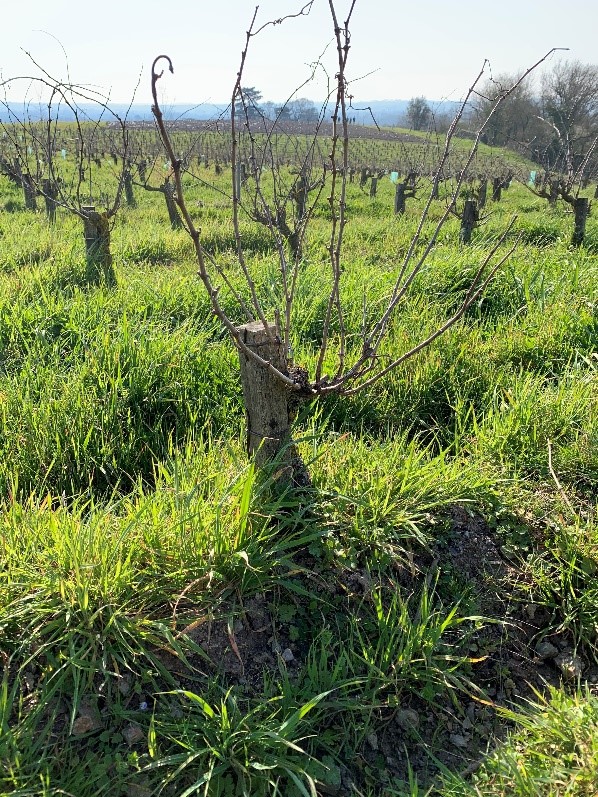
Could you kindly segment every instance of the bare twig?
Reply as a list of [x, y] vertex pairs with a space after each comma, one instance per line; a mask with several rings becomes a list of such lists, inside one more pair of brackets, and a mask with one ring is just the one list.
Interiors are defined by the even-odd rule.
[[163, 71], [158, 73], [155, 66], [162, 58], [167, 61], [169, 71], [174, 72], [171, 59], [166, 55], [160, 55], [154, 59], [152, 66], [151, 80], [153, 102], [152, 109], [160, 135], [170, 161], [175, 182], [177, 204], [181, 212], [188, 232], [193, 242], [196, 255], [199, 266], [199, 274], [208, 292], [213, 311], [230, 334], [236, 346], [247, 357], [255, 361], [273, 373], [291, 389], [298, 390], [299, 388], [292, 378], [283, 373], [245, 344], [241, 335], [223, 309], [218, 298], [219, 291], [213, 284], [207, 268], [207, 260], [201, 242], [200, 230], [195, 227], [184, 199], [181, 177], [181, 161], [176, 157], [170, 137], [166, 128], [157, 97], [157, 82], [163, 76]]

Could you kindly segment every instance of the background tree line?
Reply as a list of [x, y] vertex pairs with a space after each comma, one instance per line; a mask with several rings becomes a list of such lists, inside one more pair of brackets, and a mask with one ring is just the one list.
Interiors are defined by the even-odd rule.
[[[500, 146], [506, 146], [517, 150], [548, 168], [553, 167], [565, 152], [573, 161], [584, 157], [598, 134], [598, 65], [582, 63], [578, 61], [559, 61], [541, 77], [539, 91], [529, 82], [524, 81], [501, 106], [491, 121], [485, 135], [486, 144]], [[510, 85], [510, 76], [503, 75], [487, 82], [475, 112], [480, 116], [503, 90], [503, 86]]]
[[245, 115], [250, 119], [264, 117], [271, 120], [307, 122], [316, 122], [320, 116], [318, 106], [312, 101], [306, 98], [297, 98], [280, 105], [270, 101], [262, 102], [262, 92], [255, 87], [242, 87], [241, 95], [236, 104], [236, 114], [240, 117]]
[[[566, 159], [576, 166], [589, 152], [598, 134], [598, 65], [582, 63], [578, 61], [559, 61], [542, 75], [536, 86], [529, 77], [521, 82], [494, 112], [485, 129], [481, 141], [491, 146], [511, 148], [549, 169], [558, 168]], [[477, 129], [477, 122], [486, 118], [494, 103], [517, 82], [518, 75], [500, 74], [489, 79], [480, 90], [470, 109], [469, 124]], [[443, 120], [436, 117], [426, 97], [420, 96], [411, 98], [403, 121], [413, 130], [443, 130]]]

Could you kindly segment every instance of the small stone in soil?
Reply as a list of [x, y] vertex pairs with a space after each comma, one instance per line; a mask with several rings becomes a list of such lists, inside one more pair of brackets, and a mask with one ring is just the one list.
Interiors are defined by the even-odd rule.
[[289, 663], [294, 660], [295, 657], [290, 648], [288, 648], [283, 651], [281, 655], [283, 659], [286, 663]]
[[451, 734], [449, 738], [450, 743], [454, 746], [460, 748], [465, 748], [468, 746], [468, 742], [464, 736], [457, 734]]
[[567, 651], [565, 651], [558, 656], [555, 660], [555, 663], [561, 672], [565, 680], [574, 680], [580, 677], [583, 671], [583, 664], [580, 658]]
[[405, 730], [416, 729], [419, 727], [420, 721], [418, 713], [411, 709], [399, 710], [396, 716], [398, 725]]
[[122, 733], [125, 740], [129, 746], [139, 743], [145, 739], [145, 735], [140, 726], [134, 723], [129, 723], [124, 729]]
[[540, 641], [535, 647], [535, 651], [539, 658], [545, 660], [554, 658], [558, 655], [559, 651], [557, 647], [551, 643], [547, 641]]

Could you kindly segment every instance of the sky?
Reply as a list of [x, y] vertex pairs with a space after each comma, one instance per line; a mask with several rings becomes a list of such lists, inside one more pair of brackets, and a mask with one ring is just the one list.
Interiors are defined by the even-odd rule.
[[[151, 103], [150, 84], [151, 62], [157, 54], [166, 53], [172, 58], [175, 72], [161, 80], [161, 100], [165, 103], [227, 103], [234, 85], [247, 30], [256, 6], [255, 0], [107, 0], [94, 4], [70, 0], [1, 0], [0, 77], [40, 74], [23, 51], [27, 51], [48, 72], [57, 78], [100, 88], [115, 102]], [[356, 0], [351, 26], [351, 45], [347, 73], [357, 105], [360, 100], [405, 99], [421, 95], [433, 100], [461, 98], [487, 58], [493, 75], [523, 71], [553, 47], [568, 47], [570, 51], [553, 56], [593, 63], [597, 60], [598, 1], [594, 0], [504, 0], [492, 3], [469, 0]], [[268, 27], [251, 40], [242, 84], [260, 89], [264, 100], [284, 101], [315, 72], [312, 65], [320, 59], [314, 78], [295, 95], [316, 100], [324, 99], [329, 78], [335, 75], [333, 36], [328, 0], [314, 0], [310, 14]], [[259, 5], [256, 25], [297, 12], [307, 0], [263, 0]], [[36, 88], [22, 82], [12, 88], [9, 98], [19, 101], [36, 96]], [[344, 20], [351, 0], [335, 0], [338, 16]]]

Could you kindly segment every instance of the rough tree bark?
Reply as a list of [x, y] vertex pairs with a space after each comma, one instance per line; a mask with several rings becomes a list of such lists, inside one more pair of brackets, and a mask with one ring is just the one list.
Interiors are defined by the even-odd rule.
[[460, 237], [461, 244], [470, 244], [473, 230], [479, 218], [478, 210], [476, 201], [472, 199], [468, 199], [465, 203], [463, 213], [461, 218]]
[[[254, 456], [258, 468], [272, 459], [290, 439], [288, 401], [288, 391], [284, 384], [272, 374], [270, 370], [261, 366], [241, 352], [240, 357], [242, 387], [247, 411], [247, 443], [248, 453]], [[249, 323], [238, 328], [247, 347], [257, 353], [281, 372], [287, 373], [287, 366], [283, 344], [275, 324], [269, 325], [271, 338], [261, 321]]]
[[35, 183], [31, 175], [27, 173], [22, 173], [22, 183], [25, 205], [28, 210], [37, 211], [36, 192]]
[[293, 192], [296, 208], [296, 216], [298, 220], [303, 219], [306, 213], [308, 193], [308, 182], [304, 174], [302, 172], [298, 178]]
[[[290, 390], [269, 368], [265, 368], [240, 351], [240, 371], [247, 421], [247, 452], [253, 458], [257, 468], [261, 468], [270, 463], [276, 458], [280, 466], [276, 479], [281, 484], [293, 484], [297, 486], [308, 486], [310, 482], [308, 473], [291, 439], [290, 426], [297, 407], [303, 399], [300, 393]], [[236, 328], [246, 346], [283, 374], [290, 374], [284, 346], [277, 324], [268, 322], [268, 331], [261, 321], [254, 321]], [[293, 378], [307, 380], [307, 375], [297, 370]]]
[[137, 205], [134, 194], [132, 178], [131, 172], [128, 167], [123, 173], [123, 180], [125, 197], [127, 206], [134, 209]]
[[496, 202], [501, 201], [502, 187], [503, 187], [502, 182], [502, 178], [498, 177], [493, 178], [492, 195], [492, 200]]
[[394, 207], [394, 214], [402, 214], [405, 212], [406, 204], [406, 183], [397, 183], [395, 188]]
[[58, 187], [55, 182], [49, 179], [44, 179], [42, 186], [45, 204], [46, 214], [50, 224], [54, 224], [56, 219], [57, 198], [59, 193]]
[[110, 248], [110, 223], [107, 214], [97, 212], [94, 206], [83, 206], [81, 210], [84, 229], [84, 234], [86, 249], [86, 275], [89, 282], [93, 284], [99, 284], [103, 283], [109, 286], [113, 286], [117, 283]]
[[146, 179], [147, 161], [143, 160], [138, 163], [137, 168], [139, 178], [142, 183], [146, 183]]
[[478, 206], [480, 209], [484, 207], [486, 203], [487, 199], [487, 194], [488, 182], [487, 178], [481, 178], [478, 191]]
[[585, 235], [586, 221], [589, 214], [589, 201], [587, 198], [579, 197], [575, 199], [573, 206], [574, 210], [574, 230], [572, 238], [572, 245], [579, 246], [583, 243]]
[[183, 228], [182, 221], [175, 202], [174, 195], [174, 187], [167, 179], [160, 190], [161, 190], [164, 196], [168, 214], [172, 229], [174, 230]]

